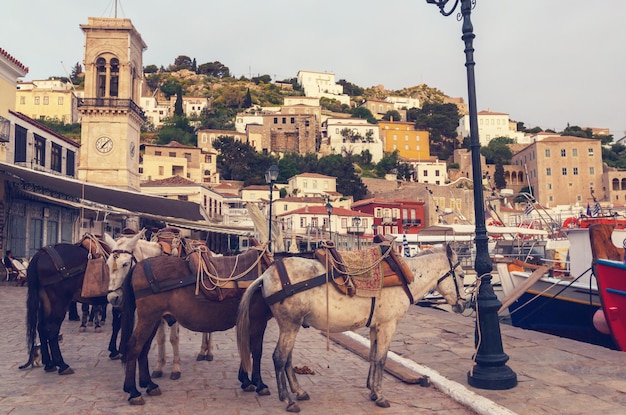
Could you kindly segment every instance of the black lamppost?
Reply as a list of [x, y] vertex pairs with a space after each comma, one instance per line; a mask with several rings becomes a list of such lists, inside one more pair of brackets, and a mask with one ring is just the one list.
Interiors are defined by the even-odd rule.
[[268, 248], [271, 253], [272, 224], [272, 210], [273, 190], [274, 184], [278, 177], [279, 173], [279, 168], [275, 165], [271, 165], [268, 169], [265, 174], [265, 179], [269, 186], [269, 218], [268, 223], [269, 221], [268, 238]]
[[329, 238], [332, 242], [331, 220], [331, 215], [333, 210], [333, 206], [331, 205], [329, 201], [328, 200], [325, 206], [328, 216], [328, 224], [329, 234]]
[[[483, 389], [500, 390], [509, 389], [517, 386], [517, 376], [506, 364], [509, 358], [503, 351], [499, 321], [497, 312], [501, 304], [494, 293], [491, 281], [492, 266], [488, 251], [488, 240], [485, 223], [481, 165], [480, 160], [480, 145], [478, 128], [475, 80], [474, 72], [473, 43], [474, 36], [471, 20], [471, 12], [477, 0], [425, 0], [430, 4], [434, 4], [439, 8], [442, 15], [447, 16], [451, 15], [461, 3], [460, 11], [457, 15], [457, 19], [462, 21], [462, 39], [465, 44], [465, 50], [468, 91], [470, 126], [470, 143], [472, 158], [472, 171], [474, 187], [474, 207], [476, 230], [476, 252], [475, 269], [480, 282], [476, 303], [477, 318], [475, 332], [475, 344], [478, 348], [475, 357], [475, 365], [468, 373], [468, 383], [472, 386]], [[448, 2], [453, 5], [448, 8]]]
[[361, 218], [357, 216], [353, 218], [353, 226], [356, 226], [357, 230], [356, 232], [357, 242], [357, 249], [360, 250], [360, 238], [359, 234], [361, 221]]

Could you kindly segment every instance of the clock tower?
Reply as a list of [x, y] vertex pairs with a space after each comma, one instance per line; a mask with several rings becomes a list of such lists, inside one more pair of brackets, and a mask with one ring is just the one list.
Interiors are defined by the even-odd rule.
[[84, 62], [85, 82], [84, 97], [79, 102], [82, 131], [78, 175], [79, 179], [92, 183], [139, 191], [139, 151], [140, 128], [146, 119], [139, 105], [143, 71], [142, 55], [147, 46], [129, 19], [121, 18], [102, 18], [88, 17], [88, 24], [79, 25], [85, 34], [85, 53]]

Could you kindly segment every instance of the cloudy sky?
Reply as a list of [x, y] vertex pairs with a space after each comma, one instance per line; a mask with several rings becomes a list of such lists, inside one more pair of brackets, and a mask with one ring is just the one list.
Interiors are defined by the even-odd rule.
[[[256, 1], [144, 0], [118, 0], [117, 16], [130, 18], [148, 46], [144, 54], [144, 65], [168, 66], [179, 54], [195, 58], [198, 64], [220, 60], [235, 76], [267, 74], [278, 80], [296, 77], [298, 70], [326, 71], [362, 87], [381, 85], [388, 89], [398, 89], [424, 83], [454, 97], [467, 97], [464, 45], [461, 39], [461, 24], [454, 16], [442, 17], [436, 7], [423, 0], [262, 0]], [[626, 135], [626, 43], [623, 39], [626, 2], [622, 0], [478, 0], [471, 17], [474, 25], [477, 98], [478, 109], [509, 113], [511, 119], [524, 122], [526, 126], [561, 130], [568, 125], [609, 128], [616, 139]], [[0, 46], [31, 69], [24, 80], [44, 79], [53, 75], [61, 76], [83, 58], [84, 36], [78, 25], [87, 23], [88, 17], [114, 17], [115, 0], [22, 0], [18, 1], [0, 0]]]

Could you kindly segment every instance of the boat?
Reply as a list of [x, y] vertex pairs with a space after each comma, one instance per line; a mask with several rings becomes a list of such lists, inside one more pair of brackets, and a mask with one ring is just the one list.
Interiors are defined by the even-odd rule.
[[600, 331], [594, 324], [594, 317], [602, 305], [598, 285], [592, 269], [593, 257], [590, 238], [589, 227], [568, 229], [567, 236], [569, 243], [568, 253], [569, 259], [567, 267], [557, 266], [546, 257], [530, 262], [514, 258], [499, 256], [493, 257], [503, 292], [501, 313], [510, 317], [511, 324], [517, 327], [544, 332], [618, 350], [618, 345], [609, 333]]
[[613, 225], [595, 225], [590, 228], [590, 236], [593, 258], [593, 270], [597, 280], [599, 294], [601, 301], [601, 311], [596, 312], [594, 319], [594, 325], [598, 330], [611, 335], [617, 346], [621, 351], [626, 351], [626, 265], [624, 261], [624, 244], [626, 240], [626, 231], [615, 230]]

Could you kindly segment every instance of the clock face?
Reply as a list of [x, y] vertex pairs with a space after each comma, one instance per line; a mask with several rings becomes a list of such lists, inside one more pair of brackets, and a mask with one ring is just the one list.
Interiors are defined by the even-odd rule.
[[110, 152], [113, 148], [113, 142], [111, 138], [109, 137], [103, 136], [99, 138], [98, 138], [96, 142], [96, 148], [99, 152], [103, 153], [107, 153]]
[[130, 157], [133, 158], [134, 158], [135, 152], [136, 146], [135, 148], [135, 144], [136, 143], [132, 142], [130, 144]]

